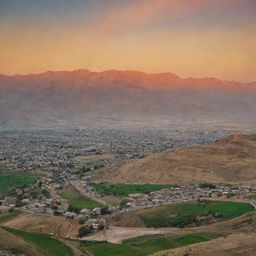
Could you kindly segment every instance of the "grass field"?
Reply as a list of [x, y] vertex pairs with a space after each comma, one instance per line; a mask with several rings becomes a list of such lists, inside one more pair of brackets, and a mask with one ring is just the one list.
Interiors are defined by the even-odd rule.
[[157, 191], [163, 189], [169, 188], [171, 186], [169, 185], [162, 185], [146, 184], [142, 185], [128, 184], [117, 184], [101, 183], [97, 184], [93, 183], [91, 183], [91, 187], [92, 186], [99, 191], [107, 195], [114, 194], [112, 195], [119, 196], [128, 196], [129, 194], [142, 193], [148, 193], [153, 191]]
[[1, 212], [0, 213], [0, 223], [8, 220], [19, 215], [21, 212], [17, 210], [11, 209], [12, 210]]
[[70, 208], [71, 209], [75, 211], [80, 211], [80, 210], [85, 208], [88, 209], [92, 209], [98, 207], [100, 208], [104, 206], [103, 205], [97, 202], [83, 196], [78, 190], [71, 186], [67, 186], [69, 187], [64, 187], [60, 192], [61, 197], [62, 197], [68, 201]]
[[[141, 209], [136, 212], [139, 217], [147, 227], [153, 227], [157, 228], [162, 227], [179, 227], [181, 228], [185, 227], [198, 226], [210, 223], [216, 221], [220, 220], [224, 220], [236, 217], [244, 214], [254, 209], [249, 203], [244, 203], [224, 201], [211, 201], [197, 202], [193, 201], [183, 203], [166, 205], [154, 207], [146, 209]], [[118, 215], [113, 218], [113, 221], [116, 221], [117, 225], [121, 225], [122, 221], [122, 215]]]
[[165, 206], [161, 206], [152, 211], [142, 213], [140, 216], [147, 227], [168, 227], [172, 226], [179, 227], [184, 227], [196, 225], [197, 226], [205, 224], [219, 220], [223, 220], [236, 217], [244, 214], [248, 212], [253, 210], [253, 208], [250, 204], [246, 203], [217, 201], [206, 201], [203, 203], [193, 202], [189, 202]]
[[124, 244], [114, 244], [103, 242], [99, 243], [95, 242], [84, 242], [83, 245], [90, 249], [94, 254], [96, 256], [103, 256], [107, 255], [116, 256], [131, 256], [129, 255], [138, 256], [143, 256], [163, 250], [165, 250], [182, 246], [206, 241], [219, 237], [217, 234], [209, 233], [202, 233], [198, 234], [191, 234], [180, 236], [175, 236], [153, 235], [140, 237], [127, 240], [122, 243]]
[[35, 182], [39, 179], [43, 177], [43, 174], [38, 173], [26, 172], [14, 172], [8, 171], [10, 172], [0, 172], [0, 193], [5, 193], [15, 189], [18, 188], [26, 186]]
[[2, 228], [20, 238], [33, 245], [40, 251], [45, 255], [50, 256], [72, 256], [74, 255], [71, 249], [63, 243], [58, 240], [57, 239], [45, 234], [41, 234], [30, 232], [23, 231], [10, 228], [6, 227], [2, 227]]

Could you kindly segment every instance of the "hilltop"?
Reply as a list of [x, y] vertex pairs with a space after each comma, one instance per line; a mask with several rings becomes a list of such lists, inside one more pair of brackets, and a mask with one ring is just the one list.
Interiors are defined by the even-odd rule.
[[137, 184], [171, 184], [194, 183], [215, 183], [238, 184], [256, 184], [256, 135], [234, 135], [210, 145], [183, 147], [157, 154], [154, 154], [139, 160], [133, 160], [118, 168], [103, 169], [95, 173], [94, 180], [101, 182]]

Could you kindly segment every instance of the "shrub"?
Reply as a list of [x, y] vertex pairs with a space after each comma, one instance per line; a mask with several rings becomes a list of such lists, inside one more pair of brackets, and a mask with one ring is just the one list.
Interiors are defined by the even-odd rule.
[[80, 213], [80, 209], [71, 205], [68, 206], [68, 211], [78, 213], [76, 214]]
[[61, 215], [61, 212], [57, 211], [59, 210], [54, 210], [53, 213], [56, 217], [57, 216]]
[[204, 184], [200, 184], [201, 189], [202, 188], [206, 188], [215, 189], [216, 187], [216, 185], [215, 184], [203, 183]]
[[120, 206], [123, 207], [128, 203], [131, 202], [129, 200], [125, 199], [124, 199], [120, 202]]
[[84, 224], [85, 222], [85, 220], [81, 219], [77, 222], [79, 222], [79, 224]]
[[105, 206], [101, 208], [101, 211], [102, 215], [110, 214], [111, 213], [108, 206]]
[[80, 228], [79, 231], [79, 237], [83, 237], [92, 233], [93, 231], [92, 227], [86, 226], [84, 226]]

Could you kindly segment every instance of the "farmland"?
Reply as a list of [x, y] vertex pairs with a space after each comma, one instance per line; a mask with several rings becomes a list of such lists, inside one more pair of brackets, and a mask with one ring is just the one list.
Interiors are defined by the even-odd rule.
[[84, 208], [91, 209], [98, 207], [102, 207], [103, 206], [99, 203], [83, 196], [80, 192], [73, 187], [72, 186], [68, 186], [68, 187], [63, 188], [60, 193], [61, 196], [68, 201], [70, 208], [72, 208], [72, 210], [79, 211]]
[[[145, 225], [147, 227], [152, 227], [156, 228], [165, 227], [181, 227], [179, 228], [187, 227], [198, 226], [206, 224], [213, 222], [218, 221], [229, 219], [242, 215], [248, 212], [253, 210], [253, 208], [250, 204], [246, 203], [242, 203], [225, 201], [205, 201], [199, 202], [193, 201], [182, 203], [174, 204], [158, 206], [146, 209], [141, 209], [134, 213]], [[112, 219], [116, 224], [117, 226], [122, 223], [122, 215], [117, 215]], [[128, 214], [124, 215], [126, 219]]]
[[132, 255], [137, 256], [145, 256], [150, 254], [156, 252], [167, 249], [175, 248], [180, 247], [186, 245], [208, 241], [216, 238], [220, 236], [218, 234], [206, 233], [199, 233], [197, 234], [190, 234], [178, 236], [160, 235], [154, 235], [135, 238], [124, 241], [122, 244], [115, 244], [103, 242], [84, 242], [83, 245], [88, 248], [93, 252], [95, 256], [103, 256], [107, 255], [116, 256], [128, 256]]
[[0, 175], [0, 193], [6, 193], [11, 191], [17, 188], [23, 187], [31, 184], [35, 182], [39, 179], [43, 177], [43, 175], [39, 173], [25, 172], [19, 173], [21, 172], [15, 172], [10, 171], [6, 172], [1, 172]]

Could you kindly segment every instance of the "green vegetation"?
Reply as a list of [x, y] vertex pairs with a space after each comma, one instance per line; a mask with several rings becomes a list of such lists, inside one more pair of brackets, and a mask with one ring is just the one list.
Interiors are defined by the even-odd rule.
[[77, 190], [73, 187], [71, 186], [63, 188], [60, 192], [60, 195], [69, 202], [69, 210], [76, 212], [78, 212], [82, 209], [87, 208], [87, 209], [91, 209], [99, 207], [100, 208], [104, 206], [97, 202], [85, 197]]
[[82, 167], [79, 169], [83, 172], [87, 172], [93, 170], [91, 169], [96, 169], [103, 168], [105, 166], [103, 162], [98, 161], [96, 162], [87, 162], [83, 163], [82, 161]]
[[47, 198], [51, 198], [51, 196], [48, 190], [43, 189], [42, 192], [43, 195]]
[[36, 233], [17, 230], [7, 227], [2, 227], [2, 228], [11, 233], [21, 238], [27, 242], [33, 245], [40, 251], [44, 254], [48, 256], [72, 256], [74, 255], [71, 249], [63, 243], [57, 239], [45, 234], [40, 234]]
[[21, 212], [17, 210], [11, 209], [8, 211], [0, 212], [0, 223], [8, 220], [19, 215]]
[[114, 244], [103, 242], [83, 242], [82, 244], [93, 252], [95, 256], [103, 256], [107, 255], [116, 256], [131, 256], [129, 255], [138, 256], [143, 256], [151, 254], [160, 251], [179, 247], [192, 244], [207, 241], [219, 237], [219, 235], [211, 233], [199, 233], [197, 234], [190, 234], [179, 236], [155, 235], [144, 236], [131, 239], [124, 241], [123, 244]]
[[110, 211], [108, 206], [105, 206], [101, 208], [101, 211], [102, 215], [106, 215], [111, 213], [111, 211]]
[[250, 204], [246, 203], [233, 202], [223, 201], [203, 201], [201, 202], [190, 202], [175, 204], [161, 206], [142, 211], [138, 213], [141, 218], [147, 227], [180, 227], [198, 226], [219, 220], [223, 220], [239, 216], [253, 210], [253, 208]]
[[122, 201], [121, 199], [120, 206], [123, 207], [128, 203], [131, 201], [127, 199], [123, 199]]
[[97, 184], [93, 183], [89, 184], [99, 191], [107, 195], [112, 194], [116, 196], [126, 196], [130, 194], [141, 193], [148, 193], [153, 191], [157, 191], [163, 189], [169, 188], [172, 186], [170, 185], [164, 185], [144, 184], [140, 185], [132, 184], [117, 184], [101, 183]]
[[87, 236], [88, 235], [92, 233], [93, 231], [94, 230], [90, 227], [86, 226], [82, 226], [79, 230], [79, 237]]
[[201, 189], [202, 188], [206, 188], [215, 189], [216, 187], [216, 185], [214, 184], [207, 183], [204, 183], [200, 184]]
[[0, 172], [0, 193], [4, 193], [9, 192], [15, 189], [23, 187], [31, 184], [35, 182], [39, 179], [43, 177], [43, 174], [38, 173], [26, 172], [21, 172], [9, 171], [7, 172]]

